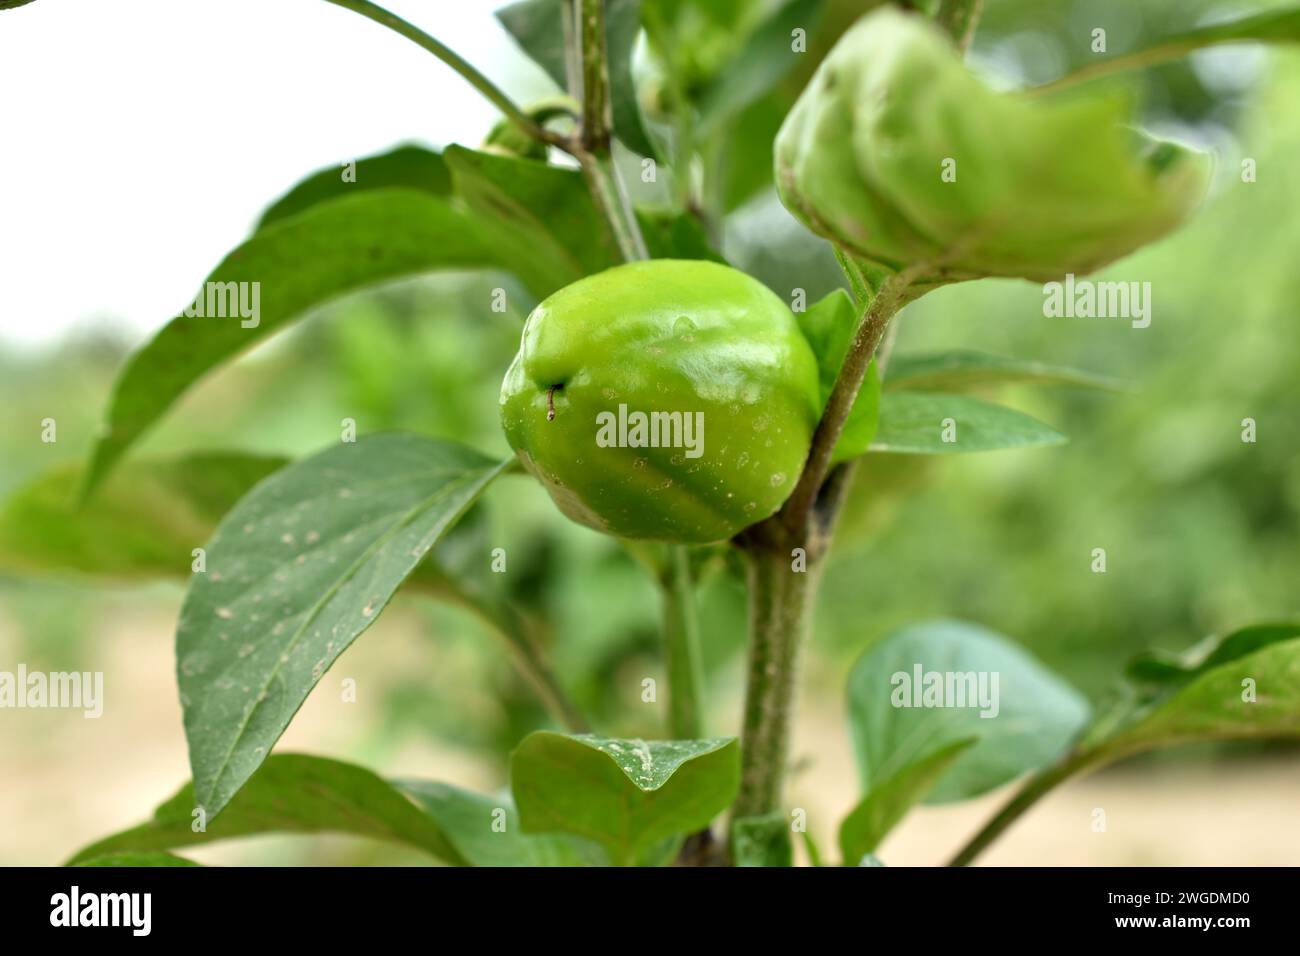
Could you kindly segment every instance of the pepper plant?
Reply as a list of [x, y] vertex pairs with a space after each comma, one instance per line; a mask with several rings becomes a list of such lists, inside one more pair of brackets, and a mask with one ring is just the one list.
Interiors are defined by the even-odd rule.
[[[847, 706], [863, 793], [841, 822], [838, 853], [817, 846], [785, 793], [801, 657], [813, 624], [818, 582], [862, 456], [970, 452], [1059, 443], [1060, 433], [1031, 417], [966, 393], [974, 383], [1105, 384], [1104, 376], [971, 352], [893, 356], [893, 335], [908, 304], [942, 286], [997, 276], [1046, 283], [1089, 273], [1175, 230], [1193, 214], [1209, 186], [1210, 156], [1135, 129], [1126, 74], [1218, 43], [1300, 40], [1300, 8], [1286, 7], [1180, 34], [1034, 89], [994, 90], [964, 57], [980, 18], [980, 0], [861, 4], [845, 30], [818, 0], [760, 3], [635, 0], [526, 0], [500, 10], [501, 23], [562, 91], [538, 104], [520, 105], [439, 40], [367, 0], [327, 0], [420, 45], [500, 110], [502, 120], [479, 149], [405, 147], [310, 176], [267, 210], [250, 237], [213, 270], [203, 289], [261, 288], [257, 322], [183, 313], [129, 359], [114, 388], [104, 430], [83, 473], [50, 475], [9, 504], [3, 535], [40, 551], [28, 519], [78, 482], [81, 506], [68, 529], [122, 527], [122, 487], [185, 503], [201, 536], [135, 570], [157, 572], [194, 562], [176, 634], [176, 669], [194, 779], [141, 825], [81, 849], [74, 862], [180, 864], [177, 848], [256, 833], [340, 831], [408, 844], [454, 865], [790, 865], [798, 842], [812, 863], [873, 864], [880, 841], [919, 800], [964, 800], [1027, 775], [1017, 794], [952, 860], [965, 865], [1048, 790], [1071, 776], [1144, 751], [1197, 740], [1296, 736], [1300, 731], [1300, 622], [1250, 625], [1177, 656], [1151, 654], [1129, 666], [1127, 689], [1104, 714], [1007, 638], [958, 620], [918, 622], [869, 647], [851, 670]], [[536, 302], [501, 390], [501, 423], [516, 456], [506, 461], [431, 435], [363, 432], [296, 462], [227, 453], [162, 461], [128, 458], [133, 445], [198, 379], [332, 299], [396, 278], [450, 269], [498, 269]], [[467, 606], [497, 632], [554, 720], [520, 739], [510, 758], [509, 794], [476, 794], [441, 780], [387, 780], [357, 765], [272, 750], [315, 684], [403, 587]], [[619, 539], [660, 587], [666, 700], [660, 740], [616, 739], [587, 724], [522, 610], [483, 585], [493, 550], [467, 531], [484, 490], [496, 482], [542, 482], [564, 517]], [[845, 286], [810, 304], [800, 289], [772, 290], [724, 261], [717, 244], [727, 212], [761, 188], [728, 165], [728, 147], [772, 156], [769, 186], [808, 232], [832, 246]], [[749, 611], [746, 691], [737, 737], [705, 724], [695, 592], [700, 574], [731, 560], [746, 567]], [[921, 705], [969, 676], [997, 680], [986, 709]], [[755, 130], [749, 109], [797, 78], [804, 88], [776, 127]], [[629, 177], [665, 185], [668, 207], [637, 207]], [[125, 508], [147, 537], [151, 515]], [[898, 678], [915, 675], [910, 703]]]

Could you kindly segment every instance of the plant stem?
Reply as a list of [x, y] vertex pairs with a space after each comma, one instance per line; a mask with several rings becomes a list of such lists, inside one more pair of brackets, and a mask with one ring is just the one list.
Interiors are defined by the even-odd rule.
[[498, 87], [474, 67], [438, 40], [402, 18], [367, 0], [325, 0], [364, 16], [411, 40], [434, 55], [464, 78], [521, 130], [539, 141], [560, 145], [560, 137], [546, 130], [533, 120]]
[[787, 542], [779, 538], [768, 542], [755, 542], [747, 548], [749, 563], [750, 640], [747, 689], [742, 734], [742, 771], [739, 794], [732, 808], [732, 819], [763, 815], [780, 810], [790, 743], [790, 728], [798, 677], [800, 653], [808, 631], [817, 571], [813, 564], [801, 573], [794, 570]]
[[1067, 88], [1117, 72], [1142, 68], [1185, 56], [1202, 45], [1193, 41], [1170, 41], [1131, 53], [1114, 56], [1090, 64], [1055, 80], [1023, 90], [1025, 94], [1035, 96], [1054, 93]]
[[576, 22], [566, 34], [570, 62], [574, 59], [576, 45], [577, 68], [581, 89], [571, 91], [581, 102], [582, 123], [577, 140], [563, 145], [578, 161], [591, 195], [610, 226], [622, 258], [626, 261], [645, 260], [648, 254], [632, 204], [620, 180], [612, 159], [610, 127], [611, 121], [603, 0], [570, 0], [566, 7]]
[[619, 179], [610, 154], [599, 156], [580, 149], [575, 155], [579, 162], [590, 193], [609, 225], [619, 248], [621, 257], [626, 261], [644, 260], [649, 257], [639, 225], [629, 199]]
[[513, 609], [507, 606], [508, 617], [497, 622], [496, 627], [509, 640], [521, 670], [532, 682], [539, 696], [549, 711], [565, 728], [574, 733], [587, 733], [591, 729], [584, 715], [568, 697], [546, 658], [534, 641], [526, 626]]
[[582, 112], [582, 145], [587, 151], [602, 156], [610, 150], [610, 127], [611, 119], [604, 11], [604, 0], [576, 0], [576, 15], [581, 42]]
[[1067, 778], [1084, 768], [1101, 760], [1103, 755], [1096, 749], [1073, 752], [1054, 765], [1030, 778], [1015, 795], [949, 862], [947, 866], [956, 867], [967, 866], [985, 849], [1038, 800]]
[[674, 545], [668, 548], [668, 566], [661, 582], [663, 605], [664, 650], [669, 694], [669, 733], [673, 739], [695, 739], [703, 736], [702, 702], [701, 692], [703, 684], [698, 623], [689, 554], [687, 547]]
[[941, 0], [935, 18], [936, 22], [950, 33], [959, 48], [963, 52], [968, 48], [982, 10], [983, 0]]
[[820, 490], [830, 468], [832, 453], [859, 392], [868, 367], [890, 321], [905, 302], [905, 292], [911, 280], [909, 272], [893, 274], [883, 282], [866, 308], [813, 437], [811, 449], [797, 484], [778, 516], [791, 534], [801, 541], [808, 531], [810, 518]]
[[505, 601], [482, 598], [462, 584], [448, 577], [443, 585], [445, 595], [473, 613], [505, 640], [513, 654], [519, 670], [531, 684], [549, 713], [567, 729], [575, 733], [584, 733], [590, 730], [585, 717], [569, 698], [534, 639], [527, 621], [513, 605]]

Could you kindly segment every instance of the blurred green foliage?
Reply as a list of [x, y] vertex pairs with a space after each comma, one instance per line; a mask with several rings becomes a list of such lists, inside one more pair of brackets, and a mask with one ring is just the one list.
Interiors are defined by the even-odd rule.
[[[1138, 75], [1144, 116], [1159, 129], [1180, 131], [1216, 146], [1221, 162], [1214, 195], [1188, 229], [1108, 269], [1099, 279], [1152, 282], [1153, 322], [1144, 330], [1116, 320], [1045, 318], [1038, 285], [997, 280], [953, 286], [910, 306], [902, 316], [897, 351], [968, 348], [1071, 366], [1118, 378], [1130, 387], [1117, 393], [1022, 387], [1000, 396], [1072, 436], [1066, 447], [933, 459], [872, 455], [861, 466], [820, 598], [812, 670], [838, 698], [849, 662], [867, 644], [902, 624], [932, 616], [965, 618], [1014, 637], [1092, 698], [1103, 694], [1127, 658], [1150, 646], [1179, 648], [1206, 633], [1299, 612], [1300, 528], [1300, 339], [1291, 328], [1300, 285], [1292, 251], [1300, 244], [1300, 201], [1291, 172], [1300, 143], [1300, 53], [1226, 50]], [[340, 303], [199, 384], [133, 454], [225, 449], [297, 456], [337, 440], [342, 418], [354, 417], [361, 432], [404, 429], [461, 440], [494, 454], [508, 452], [496, 418], [499, 384], [532, 301], [518, 285], [499, 275], [460, 275], [399, 283]], [[540, 621], [557, 670], [604, 734], [658, 736], [657, 710], [639, 705], [641, 677], [660, 676], [657, 595], [643, 569], [615, 542], [564, 521], [534, 482], [512, 476], [485, 496], [492, 543], [510, 556], [502, 586]], [[544, 717], [496, 641], [463, 611], [411, 597], [429, 662], [394, 674], [383, 694], [382, 721], [365, 736], [379, 760], [407, 740], [434, 734], [497, 761]], [[0, 400], [13, 427], [0, 432], [0, 495], [56, 464], [79, 461], [88, 450], [125, 348], [119, 340], [98, 333], [78, 335], [48, 353], [0, 352]], [[727, 207], [742, 205], [727, 227], [726, 253], [784, 296], [801, 286], [812, 301], [842, 283], [826, 245], [802, 232], [761, 185], [770, 166], [770, 136], [807, 75], [792, 75], [728, 127]], [[1203, 0], [1172, 2], [990, 0], [972, 52], [976, 62], [1020, 80], [1044, 81], [1084, 62], [1090, 27], [1106, 23], [1116, 51], [1190, 24], [1221, 4]], [[120, 599], [84, 584], [0, 576], [0, 613], [17, 623], [26, 659], [56, 663], [89, 634], [98, 613]], [[736, 689], [745, 622], [743, 582], [734, 558], [714, 562], [699, 589], [707, 669], [712, 689]], [[843, 27], [864, 4], [834, 1], [823, 15]], [[180, 604], [178, 587], [142, 588], [139, 600]], [[1245, 184], [1238, 173], [1243, 156], [1257, 161], [1258, 182]], [[58, 420], [58, 444], [40, 442], [40, 421]], [[1241, 421], [1258, 422], [1258, 442], [1242, 443]], [[719, 50], [704, 47], [693, 66], [703, 73]], [[491, 311], [492, 291], [506, 288], [507, 312]], [[1094, 548], [1106, 549], [1106, 574], [1091, 571]], [[736, 715], [721, 711], [709, 731], [728, 730]], [[159, 655], [171, 655], [170, 637], [159, 634]]]

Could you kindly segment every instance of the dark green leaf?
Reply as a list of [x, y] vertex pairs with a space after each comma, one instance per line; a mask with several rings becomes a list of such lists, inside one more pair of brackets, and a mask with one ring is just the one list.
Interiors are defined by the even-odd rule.
[[1116, 389], [1120, 383], [1107, 377], [1066, 367], [966, 350], [954, 350], [942, 352], [909, 354], [895, 354], [891, 359], [884, 385], [885, 390], [900, 390], [945, 392], [1015, 383], [1025, 383], [1087, 388]]
[[1096, 747], [1092, 763], [1106, 762], [1149, 749], [1206, 740], [1300, 737], [1300, 638], [1262, 642], [1260, 648], [1207, 669], [1197, 669], [1192, 679], [1181, 684]]
[[841, 824], [839, 839], [844, 866], [855, 865], [877, 848], [884, 837], [927, 792], [960, 755], [976, 743], [977, 738], [967, 738], [949, 743], [923, 758], [908, 764], [891, 777], [873, 787]]
[[[823, 408], [834, 386], [858, 325], [860, 315], [851, 298], [844, 290], [838, 288], [801, 313], [795, 314], [801, 330], [813, 349], [818, 361], [820, 393]], [[880, 385], [873, 358], [834, 452], [832, 461], [843, 461], [865, 453], [876, 434], [880, 410]]]
[[282, 469], [258, 486], [227, 514], [207, 547], [207, 573], [194, 575], [183, 606], [176, 641], [180, 692], [197, 800], [214, 817], [263, 761], [311, 690], [337, 657], [376, 619], [399, 586], [505, 465], [460, 445], [411, 435], [381, 434], [338, 445]]
[[33, 0], [0, 0], [0, 10], [11, 9], [33, 2]]
[[550, 293], [568, 280], [538, 271], [533, 260], [509, 261], [506, 227], [468, 217], [439, 197], [404, 189], [378, 189], [323, 203], [265, 228], [231, 253], [209, 278], [210, 283], [250, 283], [244, 288], [261, 290], [257, 325], [244, 327], [252, 319], [178, 316], [170, 321], [152, 341], [131, 357], [114, 386], [105, 434], [96, 445], [87, 478], [87, 493], [95, 487], [122, 454], [197, 380], [214, 367], [248, 349], [312, 309], [342, 295], [392, 279], [434, 270], [496, 267], [513, 270], [539, 297]]
[[512, 798], [507, 794], [495, 797], [475, 793], [445, 784], [428, 781], [398, 781], [394, 784], [409, 796], [432, 818], [460, 856], [471, 866], [600, 866], [609, 864], [608, 856], [598, 844], [570, 835], [533, 835], [523, 833]]
[[71, 865], [81, 867], [199, 867], [199, 863], [165, 852], [125, 852], [86, 859]]
[[788, 0], [749, 36], [728, 65], [704, 93], [700, 102], [699, 135], [705, 136], [763, 96], [785, 76], [803, 55], [792, 48], [792, 33], [797, 27], [809, 34], [820, 13], [825, 0]]
[[563, 0], [525, 0], [496, 10], [496, 17], [531, 59], [542, 68], [561, 90], [567, 90], [566, 52], [563, 19]]
[[651, 258], [699, 259], [725, 263], [724, 259], [711, 245], [700, 223], [694, 216], [671, 211], [637, 209], [637, 216], [649, 254]]
[[740, 818], [732, 821], [730, 827], [731, 854], [734, 865], [742, 867], [789, 867], [793, 865], [793, 852], [790, 823], [783, 812], [779, 811], [765, 816]]
[[643, 122], [638, 94], [633, 76], [632, 63], [636, 41], [640, 31], [640, 0], [606, 0], [605, 6], [608, 68], [613, 131], [619, 140], [633, 152], [658, 159], [660, 155]]
[[848, 694], [850, 724], [863, 790], [869, 795], [915, 765], [933, 759], [938, 751], [974, 737], [978, 741], [956, 758], [931, 791], [929, 801], [943, 802], [973, 797], [1051, 762], [1071, 744], [1089, 717], [1089, 705], [1080, 694], [1007, 639], [969, 623], [940, 620], [922, 623], [896, 631], [861, 655], [850, 675]]
[[543, 162], [476, 151], [453, 145], [446, 149], [443, 156], [451, 172], [456, 193], [482, 217], [500, 224], [503, 241], [508, 242], [509, 259], [526, 258], [543, 264], [546, 272], [555, 276], [563, 285], [621, 262], [618, 247], [593, 202], [581, 175], [574, 170], [551, 166]]
[[[1066, 441], [1065, 437], [1049, 426], [1021, 412], [963, 395], [904, 391], [885, 392], [881, 399], [879, 427], [871, 444], [871, 451], [913, 454], [941, 454], [984, 451], [1060, 444]], [[945, 442], [944, 437], [950, 423], [955, 440]]]
[[440, 154], [420, 146], [404, 145], [384, 153], [356, 160], [354, 181], [345, 181], [343, 165], [325, 168], [308, 176], [267, 208], [256, 226], [259, 230], [275, 222], [301, 212], [324, 201], [349, 196], [361, 191], [385, 188], [407, 188], [443, 197], [451, 193], [451, 177]]
[[158, 808], [149, 822], [88, 845], [71, 858], [71, 864], [120, 853], [147, 853], [267, 833], [342, 833], [410, 845], [452, 864], [466, 863], [436, 824], [393, 786], [366, 769], [340, 761], [300, 754], [276, 754], [267, 759], [218, 819], [198, 817], [192, 784], [188, 784]]
[[[773, 188], [772, 150], [775, 138], [790, 104], [787, 98], [774, 94], [763, 97], [742, 111], [726, 129], [721, 145], [722, 195], [724, 210], [731, 212], [763, 191]], [[807, 232], [808, 241], [813, 241], [817, 238]]]
[[25, 573], [71, 571], [124, 579], [188, 576], [192, 568], [192, 550], [206, 543], [221, 517], [255, 484], [285, 464], [285, 459], [228, 452], [212, 452], [126, 463], [107, 480], [99, 495], [79, 509], [74, 504], [85, 478], [82, 465], [63, 465], [43, 474], [13, 494], [0, 512], [0, 567]]
[[[444, 153], [457, 192], [478, 214], [499, 224], [511, 259], [524, 258], [543, 265], [546, 272], [569, 281], [613, 267], [623, 261], [616, 241], [579, 172], [535, 161], [451, 146]], [[651, 257], [723, 261], [711, 247], [698, 222], [689, 215], [657, 210], [636, 212]]]
[[1213, 636], [1181, 654], [1153, 651], [1140, 656], [1129, 664], [1127, 671], [1129, 678], [1140, 683], [1158, 685], [1166, 692], [1175, 687], [1183, 685], [1217, 667], [1275, 643], [1300, 636], [1300, 622], [1280, 622], [1247, 626], [1222, 637]]
[[511, 755], [511, 784], [524, 829], [529, 832], [576, 834], [603, 844], [616, 864], [629, 865], [651, 846], [674, 836], [703, 828], [733, 801], [739, 785], [739, 745], [735, 739], [676, 741], [619, 740], [605, 737], [537, 732], [528, 736]]
[[[639, 0], [605, 0], [607, 60], [613, 130], [618, 139], [631, 150], [644, 156], [658, 157], [658, 153], [645, 130], [632, 71], [632, 55], [640, 29]], [[567, 89], [563, 16], [563, 0], [524, 0], [497, 11], [496, 16], [524, 50], [551, 78], [563, 91]]]

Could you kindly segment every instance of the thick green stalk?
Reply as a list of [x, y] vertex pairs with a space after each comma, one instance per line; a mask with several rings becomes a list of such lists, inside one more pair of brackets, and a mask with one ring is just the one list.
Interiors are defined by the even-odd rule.
[[582, 146], [596, 156], [609, 152], [611, 115], [605, 29], [604, 0], [576, 0], [576, 9], [582, 54]]
[[566, 32], [569, 62], [574, 63], [579, 89], [571, 89], [571, 93], [581, 101], [582, 122], [577, 141], [565, 147], [578, 161], [590, 193], [606, 219], [625, 262], [650, 258], [632, 204], [619, 178], [611, 153], [611, 114], [603, 0], [568, 0], [564, 9], [573, 22]]
[[809, 629], [817, 573], [815, 564], [802, 571], [794, 570], [790, 550], [780, 541], [760, 543], [747, 548], [749, 567], [750, 637], [747, 690], [742, 731], [742, 774], [739, 794], [732, 810], [733, 819], [768, 814], [782, 809], [783, 785], [789, 754], [790, 736], [801, 653]]

